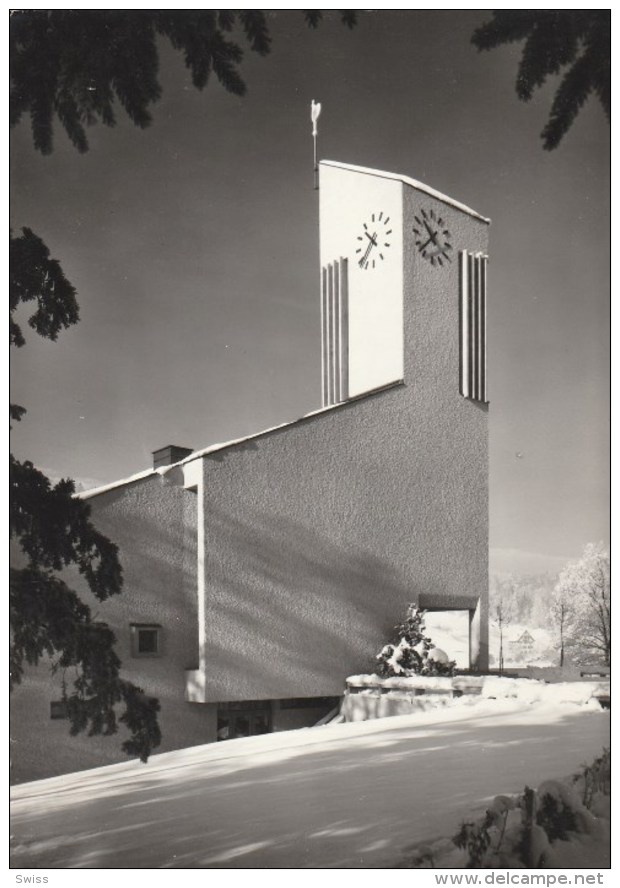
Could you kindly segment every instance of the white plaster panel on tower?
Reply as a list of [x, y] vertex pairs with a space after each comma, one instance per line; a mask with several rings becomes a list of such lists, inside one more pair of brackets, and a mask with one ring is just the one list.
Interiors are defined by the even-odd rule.
[[348, 398], [403, 379], [403, 183], [366, 172], [351, 171], [321, 163], [320, 168], [320, 258], [322, 270], [343, 259], [348, 259]]

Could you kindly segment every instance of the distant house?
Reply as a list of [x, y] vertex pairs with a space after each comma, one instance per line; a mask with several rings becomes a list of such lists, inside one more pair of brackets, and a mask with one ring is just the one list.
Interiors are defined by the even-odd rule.
[[[488, 668], [488, 408], [486, 364], [486, 284], [488, 220], [463, 205], [408, 177], [323, 161], [320, 176], [320, 273], [321, 331], [317, 338], [317, 386], [323, 406], [292, 422], [233, 441], [196, 450], [171, 445], [155, 451], [152, 469], [79, 495], [91, 504], [94, 524], [119, 545], [125, 580], [123, 595], [96, 606], [97, 615], [114, 629], [125, 675], [161, 701], [162, 751], [224, 739], [312, 725], [337, 704], [347, 675], [374, 669], [374, 657], [412, 600], [431, 610], [466, 611], [470, 617], [469, 662], [474, 671]], [[69, 736], [61, 700], [60, 678], [43, 665], [31, 671], [13, 697], [14, 778], [21, 781], [123, 760], [119, 738]], [[71, 581], [93, 603], [78, 576]]]
[[525, 659], [529, 657], [533, 654], [534, 648], [536, 641], [529, 631], [525, 630], [518, 638], [510, 641], [511, 651], [514, 658]]

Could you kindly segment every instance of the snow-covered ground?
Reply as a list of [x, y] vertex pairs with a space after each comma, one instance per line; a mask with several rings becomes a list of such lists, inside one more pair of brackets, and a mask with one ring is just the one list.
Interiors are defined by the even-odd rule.
[[148, 765], [126, 763], [18, 786], [12, 792], [13, 867], [254, 867], [258, 868], [393, 867], [399, 864], [407, 847], [453, 834], [463, 819], [481, 812], [496, 794], [520, 792], [525, 786], [571, 774], [609, 745], [609, 714], [592, 705], [507, 699], [477, 701], [439, 711], [248, 738], [153, 756]]

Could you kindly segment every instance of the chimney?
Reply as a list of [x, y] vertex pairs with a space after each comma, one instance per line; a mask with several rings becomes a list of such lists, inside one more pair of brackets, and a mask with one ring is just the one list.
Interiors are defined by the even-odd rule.
[[192, 449], [173, 445], [168, 445], [152, 452], [153, 458], [153, 469], [173, 464], [181, 460], [190, 455], [193, 451]]

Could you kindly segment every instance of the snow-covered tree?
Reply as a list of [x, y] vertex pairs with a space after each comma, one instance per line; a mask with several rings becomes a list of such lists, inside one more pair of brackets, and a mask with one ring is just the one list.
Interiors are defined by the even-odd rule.
[[559, 581], [553, 591], [550, 604], [551, 617], [559, 635], [560, 660], [559, 664], [561, 668], [565, 665], [566, 649], [568, 643], [570, 645], [574, 627], [576, 610], [573, 590]]
[[554, 599], [557, 603], [556, 624], [560, 630], [560, 618], [563, 622], [561, 628], [562, 644], [570, 645], [574, 660], [583, 661], [594, 657], [609, 665], [611, 656], [610, 585], [610, 568], [609, 553], [603, 543], [591, 544], [586, 546], [580, 559], [569, 563], [562, 571], [554, 592]]
[[377, 656], [380, 673], [388, 677], [420, 675], [429, 676], [445, 675], [449, 676], [454, 674], [456, 663], [449, 660], [445, 653], [434, 646], [431, 640], [425, 633], [424, 617], [426, 613], [414, 604], [410, 604], [404, 621], [395, 627], [395, 641], [385, 646]]

